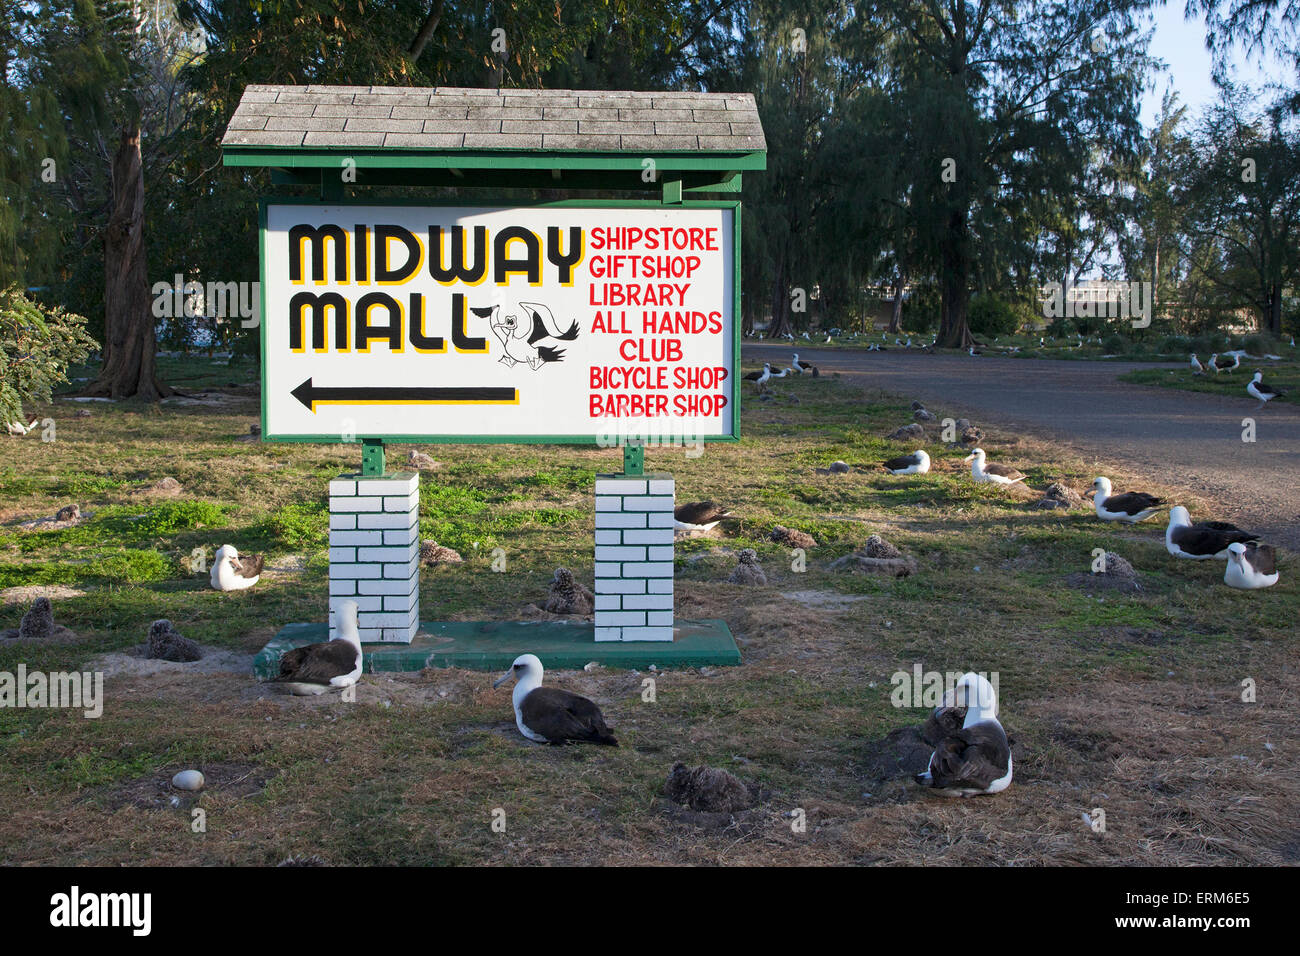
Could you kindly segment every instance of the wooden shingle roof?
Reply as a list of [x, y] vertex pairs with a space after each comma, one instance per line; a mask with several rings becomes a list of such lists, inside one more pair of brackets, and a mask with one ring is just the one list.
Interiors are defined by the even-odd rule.
[[225, 133], [222, 148], [319, 149], [374, 148], [433, 151], [478, 150], [530, 150], [583, 152], [628, 152], [753, 153], [767, 149], [753, 95], [733, 93], [586, 91], [446, 88], [302, 86], [254, 85], [247, 87]]

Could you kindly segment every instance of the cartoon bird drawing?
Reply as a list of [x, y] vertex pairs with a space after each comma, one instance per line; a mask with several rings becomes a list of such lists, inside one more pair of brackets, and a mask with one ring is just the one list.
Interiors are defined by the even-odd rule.
[[543, 340], [572, 341], [578, 337], [578, 325], [575, 320], [566, 331], [561, 331], [550, 309], [545, 304], [520, 302], [519, 307], [524, 316], [522, 320], [516, 315], [500, 316], [500, 306], [493, 306], [489, 309], [474, 309], [475, 314], [490, 315], [490, 326], [494, 335], [502, 342], [504, 353], [498, 362], [510, 367], [523, 362], [535, 371], [545, 363], [562, 361], [566, 350], [552, 346], [540, 344]]

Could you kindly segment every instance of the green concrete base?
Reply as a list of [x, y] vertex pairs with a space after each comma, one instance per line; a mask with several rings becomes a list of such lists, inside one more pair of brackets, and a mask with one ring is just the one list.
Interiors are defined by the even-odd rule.
[[[595, 642], [592, 623], [561, 621], [515, 622], [425, 622], [411, 643], [364, 643], [364, 672], [413, 672], [429, 667], [457, 667], [475, 670], [504, 671], [520, 653], [535, 653], [548, 669], [580, 669], [590, 661], [620, 668], [726, 666], [740, 665], [740, 653], [727, 624], [723, 620], [675, 621], [673, 642]], [[278, 673], [280, 656], [291, 648], [328, 640], [327, 623], [298, 623], [285, 626], [254, 658], [254, 675], [263, 681]]]

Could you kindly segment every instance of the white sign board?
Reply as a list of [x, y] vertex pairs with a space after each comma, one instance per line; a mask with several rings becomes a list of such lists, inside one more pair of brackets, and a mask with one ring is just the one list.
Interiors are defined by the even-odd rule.
[[738, 435], [737, 381], [735, 203], [673, 206], [564, 204], [513, 208], [271, 203], [263, 210], [263, 435], [269, 439], [336, 441], [368, 437], [428, 441], [543, 441], [618, 444], [620, 440], [725, 439]]

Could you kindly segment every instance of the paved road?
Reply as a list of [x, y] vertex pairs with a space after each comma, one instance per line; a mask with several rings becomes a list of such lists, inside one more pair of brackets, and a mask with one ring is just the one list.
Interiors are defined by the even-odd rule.
[[[1256, 413], [1257, 402], [1243, 393], [1248, 377], [1240, 371], [1241, 398], [1126, 384], [1116, 381], [1121, 374], [1150, 364], [1020, 359], [986, 356], [938, 355], [892, 350], [872, 353], [798, 348], [800, 357], [853, 382], [966, 413], [972, 420], [1019, 428], [1025, 432], [1059, 441], [1099, 460], [1118, 462], [1170, 485], [1184, 487], [1217, 502], [1222, 510], [1216, 517], [1234, 521], [1292, 549], [1300, 549], [1300, 407], [1275, 402]], [[742, 352], [747, 366], [768, 361], [790, 364], [792, 349], [787, 346], [745, 345]], [[1242, 418], [1253, 417], [1258, 425], [1256, 443], [1242, 442]]]

